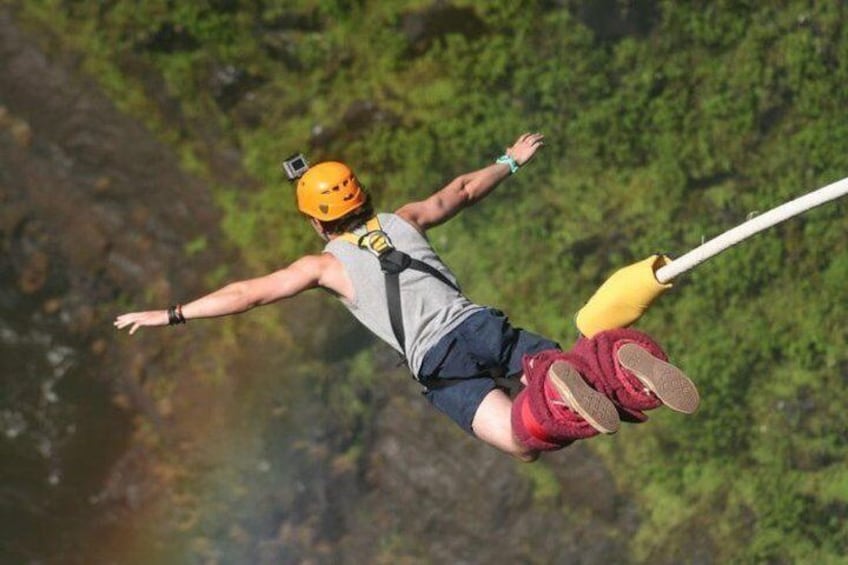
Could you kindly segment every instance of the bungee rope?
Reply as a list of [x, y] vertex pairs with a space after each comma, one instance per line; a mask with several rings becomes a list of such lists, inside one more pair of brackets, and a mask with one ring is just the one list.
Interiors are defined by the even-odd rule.
[[669, 282], [681, 274], [757, 233], [802, 213], [848, 194], [848, 177], [842, 179], [778, 206], [739, 225], [710, 240], [658, 269], [655, 274], [657, 281], [662, 284]]

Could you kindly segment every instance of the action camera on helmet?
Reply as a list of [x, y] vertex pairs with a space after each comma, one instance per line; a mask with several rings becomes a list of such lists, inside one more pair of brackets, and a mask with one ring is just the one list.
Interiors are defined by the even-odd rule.
[[282, 162], [282, 167], [287, 176], [290, 181], [294, 181], [300, 178], [309, 168], [308, 162], [303, 154], [298, 153], [291, 156]]

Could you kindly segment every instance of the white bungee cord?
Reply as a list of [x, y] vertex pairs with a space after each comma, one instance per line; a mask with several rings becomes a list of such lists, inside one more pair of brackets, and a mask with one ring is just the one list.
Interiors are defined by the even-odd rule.
[[703, 262], [763, 230], [809, 210], [848, 194], [848, 177], [846, 177], [774, 208], [743, 223], [706, 242], [660, 268], [655, 273], [658, 283], [666, 283]]

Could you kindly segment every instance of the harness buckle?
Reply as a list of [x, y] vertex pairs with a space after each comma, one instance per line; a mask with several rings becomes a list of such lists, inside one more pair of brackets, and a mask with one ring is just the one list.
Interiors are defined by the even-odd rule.
[[387, 234], [383, 231], [379, 229], [369, 231], [358, 239], [358, 246], [363, 249], [367, 250], [377, 257], [384, 273], [396, 275], [408, 268], [411, 262], [411, 257], [405, 253], [396, 249]]
[[387, 252], [395, 249], [387, 233], [380, 229], [376, 229], [368, 232], [361, 236], [358, 240], [358, 247], [369, 251], [379, 258]]

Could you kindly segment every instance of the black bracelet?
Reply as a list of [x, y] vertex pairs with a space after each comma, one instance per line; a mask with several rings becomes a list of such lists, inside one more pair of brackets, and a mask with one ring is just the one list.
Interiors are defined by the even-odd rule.
[[176, 325], [180, 323], [180, 319], [177, 315], [177, 305], [173, 305], [168, 308], [167, 312], [169, 321], [168, 324], [170, 327]]
[[168, 309], [169, 325], [186, 324], [186, 319], [182, 312], [182, 304], [177, 304], [172, 306]]

